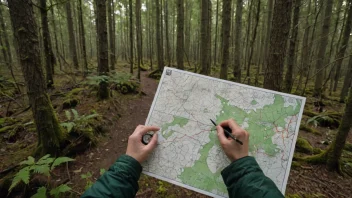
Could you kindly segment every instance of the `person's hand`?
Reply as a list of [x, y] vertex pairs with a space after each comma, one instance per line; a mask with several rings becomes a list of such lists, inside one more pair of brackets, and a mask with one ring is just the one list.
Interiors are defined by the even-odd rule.
[[132, 135], [129, 136], [127, 149], [126, 154], [132, 157], [138, 161], [140, 163], [144, 162], [146, 160], [157, 145], [157, 133], [154, 133], [154, 134], [148, 145], [144, 145], [141, 141], [143, 135], [150, 131], [157, 131], [161, 129], [159, 128], [160, 127], [139, 125], [136, 128]]
[[[224, 151], [226, 155], [231, 161], [232, 162], [244, 157], [248, 156], [249, 146], [249, 133], [240, 127], [233, 119], [229, 119], [222, 122], [217, 126], [216, 125], [217, 133], [218, 137], [222, 148]], [[226, 138], [225, 133], [222, 127], [230, 127], [232, 131], [232, 134], [238, 139], [243, 142], [243, 145], [240, 144], [229, 137], [230, 138]]]

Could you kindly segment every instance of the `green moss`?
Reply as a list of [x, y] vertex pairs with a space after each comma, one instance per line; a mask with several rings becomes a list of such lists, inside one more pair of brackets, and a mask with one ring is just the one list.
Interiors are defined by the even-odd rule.
[[6, 126], [1, 128], [0, 129], [0, 133], [4, 133], [9, 132], [14, 129], [15, 126]]
[[142, 65], [140, 66], [141, 70], [141, 71], [145, 71], [149, 70], [149, 67], [146, 65]]
[[304, 161], [308, 163], [317, 164], [325, 164], [327, 160], [327, 151], [325, 151], [321, 153], [316, 155], [300, 158], [301, 161]]
[[68, 94], [68, 96], [78, 95], [81, 91], [85, 90], [85, 88], [74, 88], [76, 89], [72, 89]]
[[288, 194], [284, 196], [286, 197], [284, 198], [301, 198], [301, 196], [297, 194]]
[[309, 154], [313, 153], [313, 148], [310, 144], [306, 139], [302, 138], [299, 137], [297, 140], [296, 144], [295, 151], [303, 153], [307, 153]]
[[308, 110], [304, 110], [303, 115], [305, 115], [309, 117], [312, 117], [320, 115], [316, 113]]
[[157, 80], [161, 78], [162, 72], [158, 69], [153, 71], [147, 76], [150, 78], [157, 79]]
[[348, 143], [346, 143], [344, 147], [344, 150], [352, 152], [352, 144]]
[[312, 133], [316, 135], [321, 135], [319, 136], [323, 135], [318, 131], [315, 129], [308, 126], [304, 124], [301, 124], [300, 126], [300, 130], [302, 130], [307, 132]]
[[300, 163], [296, 161], [292, 161], [291, 166], [291, 168], [297, 168], [301, 166], [301, 163]]
[[79, 99], [75, 97], [70, 98], [66, 99], [63, 103], [63, 109], [67, 109], [76, 107], [79, 103]]

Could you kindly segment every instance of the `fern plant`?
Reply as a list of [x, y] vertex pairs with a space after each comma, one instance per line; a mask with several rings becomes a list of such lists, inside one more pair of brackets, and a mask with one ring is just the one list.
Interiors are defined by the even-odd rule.
[[[75, 109], [71, 109], [72, 113], [70, 111], [66, 110], [65, 113], [67, 119], [68, 120], [60, 125], [67, 129], [67, 132], [70, 133], [75, 127], [78, 128], [87, 127], [88, 124], [89, 126], [89, 121], [94, 118], [100, 117], [100, 115], [98, 113], [94, 112], [92, 114], [88, 115], [82, 115], [81, 117]], [[73, 114], [73, 116], [71, 115]]]
[[[49, 177], [50, 176], [50, 172], [53, 170], [59, 165], [66, 162], [74, 161], [74, 159], [67, 157], [62, 157], [54, 158], [50, 157], [50, 153], [40, 158], [36, 163], [35, 159], [31, 156], [28, 157], [27, 160], [22, 161], [20, 164], [25, 166], [15, 175], [13, 180], [9, 189], [9, 194], [19, 183], [23, 182], [25, 184], [29, 184], [30, 180], [30, 177], [34, 174], [41, 174]], [[42, 187], [38, 189], [36, 194], [31, 197], [37, 198], [42, 197], [46, 194], [46, 187]], [[56, 189], [56, 191], [52, 191], [54, 196], [59, 193], [60, 193], [64, 190], [61, 189], [67, 190], [64, 192], [67, 192], [68, 186], [60, 187], [59, 185], [60, 189]], [[53, 194], [51, 190], [50, 194]]]

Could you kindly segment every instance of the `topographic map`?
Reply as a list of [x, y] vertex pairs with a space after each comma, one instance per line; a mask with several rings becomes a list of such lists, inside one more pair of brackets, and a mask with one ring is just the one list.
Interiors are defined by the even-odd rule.
[[305, 102], [305, 98], [244, 85], [170, 68], [165, 67], [160, 83], [145, 125], [155, 125], [161, 127], [158, 138], [158, 146], [147, 161], [142, 165], [145, 174], [155, 177], [210, 196], [219, 197], [228, 197], [227, 190], [220, 172], [231, 163], [227, 158], [220, 147], [215, 128], [209, 120], [212, 119], [219, 123], [224, 120], [232, 118], [244, 129], [250, 133], [250, 155], [255, 157], [266, 176], [272, 179], [284, 195], [301, 118]]

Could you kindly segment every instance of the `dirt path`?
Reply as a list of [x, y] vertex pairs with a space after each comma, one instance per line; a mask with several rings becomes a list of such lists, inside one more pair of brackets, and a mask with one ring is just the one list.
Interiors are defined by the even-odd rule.
[[98, 178], [101, 167], [102, 168], [108, 169], [120, 155], [124, 154], [126, 149], [128, 136], [132, 133], [137, 125], [144, 124], [149, 112], [149, 109], [152, 103], [158, 84], [154, 79], [147, 78], [147, 73], [143, 72], [141, 76], [141, 85], [142, 90], [146, 95], [141, 96], [128, 101], [123, 101], [121, 105], [125, 108], [125, 111], [118, 113], [122, 113], [121, 118], [116, 122], [109, 126], [110, 131], [106, 140], [102, 142], [95, 148], [85, 152], [85, 153], [76, 157], [76, 161], [71, 170], [82, 170], [77, 173], [72, 175], [72, 183], [74, 184], [74, 188], [81, 192], [84, 191], [85, 181], [80, 178], [80, 174], [86, 173], [89, 171], [92, 173], [94, 178]]

